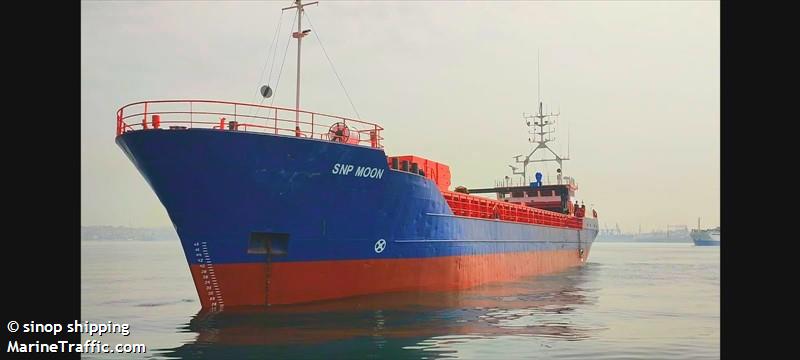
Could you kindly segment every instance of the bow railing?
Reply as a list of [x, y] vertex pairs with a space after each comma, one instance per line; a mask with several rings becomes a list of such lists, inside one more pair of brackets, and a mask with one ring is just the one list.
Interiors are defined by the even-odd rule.
[[179, 130], [201, 128], [225, 131], [241, 131], [310, 138], [378, 148], [382, 148], [381, 125], [344, 117], [306, 111], [263, 105], [211, 100], [153, 100], [132, 103], [121, 107], [117, 112], [116, 136], [121, 135], [128, 131], [151, 130]]

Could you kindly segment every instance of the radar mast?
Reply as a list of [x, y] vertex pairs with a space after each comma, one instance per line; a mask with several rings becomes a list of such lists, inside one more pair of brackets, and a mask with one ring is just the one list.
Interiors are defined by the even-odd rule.
[[[516, 164], [522, 164], [521, 171], [518, 166], [508, 165], [512, 170], [512, 175], [522, 175], [523, 181], [527, 181], [527, 168], [530, 163], [553, 161], [558, 164], [558, 173], [557, 180], [558, 184], [562, 183], [563, 160], [569, 160], [569, 156], [562, 157], [549, 147], [548, 143], [555, 140], [554, 136], [555, 128], [560, 111], [556, 113], [545, 113], [543, 107], [540, 94], [540, 77], [538, 55], [537, 58], [537, 83], [538, 109], [538, 113], [530, 114], [522, 113], [528, 127], [528, 133], [533, 136], [528, 141], [536, 145], [527, 156], [517, 155], [513, 157]], [[552, 158], [532, 159], [532, 156], [540, 150], [551, 153], [554, 157]]]

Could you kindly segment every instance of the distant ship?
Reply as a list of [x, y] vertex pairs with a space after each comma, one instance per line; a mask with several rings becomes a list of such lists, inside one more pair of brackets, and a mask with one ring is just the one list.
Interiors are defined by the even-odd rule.
[[696, 246], [720, 246], [721, 236], [720, 228], [718, 225], [716, 228], [712, 229], [701, 230], [700, 225], [699, 218], [698, 220], [698, 228], [692, 230], [690, 235]]
[[700, 230], [692, 230], [691, 236], [696, 246], [720, 246], [721, 237], [720, 232], [720, 227], [714, 229]]

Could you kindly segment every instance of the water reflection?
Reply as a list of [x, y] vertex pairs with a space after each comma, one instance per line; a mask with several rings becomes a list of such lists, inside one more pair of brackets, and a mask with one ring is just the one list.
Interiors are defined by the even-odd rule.
[[180, 331], [197, 333], [195, 340], [176, 348], [155, 351], [161, 356], [181, 358], [263, 358], [275, 356], [285, 358], [433, 358], [453, 356], [445, 344], [510, 335], [559, 339], [577, 341], [589, 338], [595, 332], [603, 328], [602, 324], [580, 323], [585, 317], [575, 315], [581, 309], [596, 302], [591, 279], [593, 268], [600, 265], [590, 263], [582, 268], [510, 283], [496, 284], [459, 292], [385, 294], [300, 305], [227, 309], [220, 313], [198, 312]]

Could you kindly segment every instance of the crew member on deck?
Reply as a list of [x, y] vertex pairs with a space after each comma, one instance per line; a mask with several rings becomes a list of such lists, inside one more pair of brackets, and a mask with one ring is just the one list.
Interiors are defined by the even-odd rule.
[[579, 210], [579, 205], [577, 199], [573, 207], [573, 214], [574, 216], [578, 216]]
[[585, 209], [586, 209], [584, 204], [582, 202], [581, 206], [581, 210], [580, 213], [581, 213], [580, 217], [584, 217], [585, 215]]

